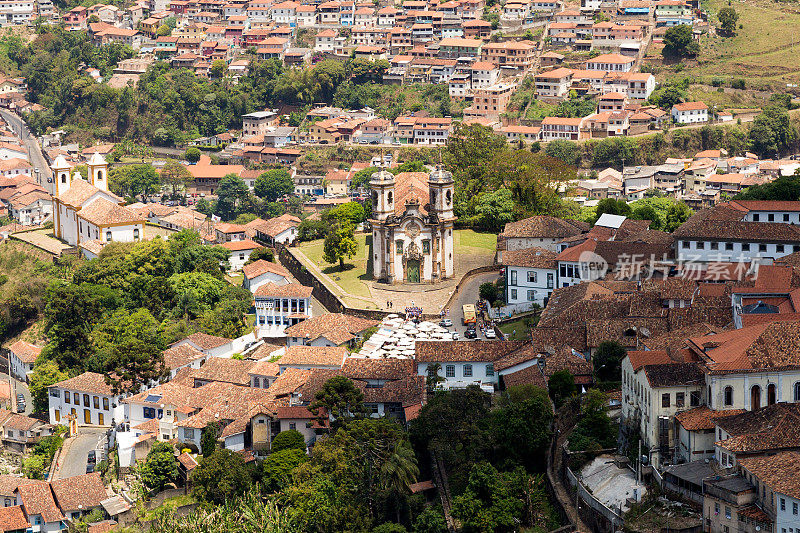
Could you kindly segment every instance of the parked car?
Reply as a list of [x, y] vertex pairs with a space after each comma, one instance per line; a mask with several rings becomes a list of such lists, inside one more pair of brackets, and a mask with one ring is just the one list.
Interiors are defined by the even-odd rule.
[[25, 411], [26, 405], [25, 399], [23, 395], [21, 393], [17, 395], [17, 410], [20, 411]]
[[477, 333], [475, 329], [474, 328], [470, 328], [466, 330], [465, 334], [465, 338], [470, 339], [476, 339], [477, 337]]
[[493, 328], [489, 328], [485, 330], [484, 336], [488, 339], [495, 339], [497, 336], [494, 329]]
[[445, 319], [441, 320], [439, 324], [442, 327], [452, 327], [453, 325], [452, 319], [446, 318]]
[[95, 469], [95, 464], [93, 463], [87, 463], [86, 469], [86, 473], [89, 474], [93, 473]]
[[456, 341], [460, 339], [460, 336], [458, 332], [453, 332], [452, 335], [452, 340]]
[[88, 453], [87, 458], [87, 462], [91, 464], [95, 464], [96, 462], [96, 454], [95, 450], [90, 450]]

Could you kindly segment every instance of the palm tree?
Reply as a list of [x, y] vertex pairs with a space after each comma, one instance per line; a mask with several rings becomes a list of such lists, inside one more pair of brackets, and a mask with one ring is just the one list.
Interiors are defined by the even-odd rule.
[[396, 442], [380, 469], [380, 488], [397, 496], [396, 503], [397, 523], [400, 523], [400, 497], [406, 495], [410, 492], [410, 486], [416, 482], [419, 475], [419, 470], [414, 452], [409, 442], [404, 440]]

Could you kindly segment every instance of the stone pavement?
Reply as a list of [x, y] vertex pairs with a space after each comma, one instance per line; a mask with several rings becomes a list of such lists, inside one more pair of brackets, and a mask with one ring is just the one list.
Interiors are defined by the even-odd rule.
[[13, 234], [13, 237], [22, 241], [26, 242], [55, 256], [60, 256], [63, 251], [71, 247], [54, 237], [52, 229], [40, 229], [38, 230], [23, 232]]

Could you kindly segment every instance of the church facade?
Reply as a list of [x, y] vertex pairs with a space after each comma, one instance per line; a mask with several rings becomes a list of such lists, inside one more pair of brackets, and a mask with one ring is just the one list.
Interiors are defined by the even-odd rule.
[[108, 191], [108, 166], [102, 155], [95, 152], [88, 162], [88, 181], [77, 172], [71, 174], [71, 167], [62, 156], [58, 156], [53, 163], [52, 167], [56, 183], [56, 193], [53, 198], [54, 226], [56, 237], [73, 246], [86, 247], [95, 252], [107, 242], [133, 242], [144, 238], [145, 219], [122, 206], [123, 199]]
[[454, 276], [453, 239], [453, 226], [456, 219], [453, 210], [454, 180], [449, 172], [438, 168], [429, 174], [414, 172], [401, 173], [395, 176], [384, 170], [372, 174], [370, 183], [373, 207], [372, 232], [373, 275], [374, 279], [392, 283], [431, 283], [450, 278]]

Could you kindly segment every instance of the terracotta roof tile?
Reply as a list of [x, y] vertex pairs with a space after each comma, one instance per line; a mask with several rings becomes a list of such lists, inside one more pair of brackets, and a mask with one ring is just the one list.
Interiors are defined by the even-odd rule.
[[111, 386], [106, 383], [105, 377], [101, 374], [90, 372], [86, 372], [73, 378], [62, 381], [50, 386], [64, 389], [105, 395], [110, 396], [114, 396]]
[[169, 348], [163, 352], [165, 366], [170, 369], [174, 369], [185, 366], [199, 359], [206, 357], [206, 354], [198, 350], [193, 346], [189, 344], [185, 344]]
[[351, 379], [381, 379], [394, 380], [413, 375], [414, 371], [414, 362], [410, 359], [384, 359], [353, 357], [349, 357], [345, 359], [342, 369], [344, 375]]
[[746, 412], [742, 409], [723, 410], [721, 411], [713, 410], [704, 405], [699, 407], [678, 413], [676, 418], [686, 430], [690, 431], [707, 430], [713, 430], [715, 426], [714, 419], [737, 415]]
[[283, 298], [310, 298], [312, 294], [313, 288], [295, 283], [290, 283], [282, 285], [278, 285], [274, 283], [269, 282], [258, 286], [254, 294], [256, 298], [262, 297]]
[[524, 346], [528, 341], [493, 341], [488, 340], [479, 342], [449, 341], [417, 341], [415, 345], [416, 362], [495, 362]]
[[31, 525], [27, 519], [21, 506], [13, 506], [9, 507], [0, 507], [0, 531], [7, 532], [21, 530], [25, 530], [31, 527]]
[[378, 321], [366, 319], [339, 313], [327, 313], [301, 322], [286, 329], [284, 334], [288, 337], [293, 337], [307, 339], [311, 341], [323, 337], [337, 345], [341, 345], [355, 338], [357, 334], [378, 325]]
[[44, 522], [57, 522], [66, 519], [58, 507], [53, 497], [49, 483], [36, 483], [34, 484], [25, 484], [21, 485], [16, 489], [28, 516], [35, 515], [41, 515]]
[[18, 357], [23, 363], [34, 363], [41, 352], [42, 348], [27, 342], [20, 340], [9, 346], [8, 349]]
[[107, 493], [99, 472], [81, 475], [51, 481], [51, 486], [57, 502], [62, 511], [66, 512], [80, 510], [78, 509], [87, 510], [100, 506], [100, 502], [108, 497]]
[[754, 475], [772, 490], [796, 499], [800, 499], [800, 484], [798, 480], [800, 476], [800, 451], [784, 451], [773, 455], [749, 457], [737, 457], [737, 461], [741, 467]]
[[341, 368], [343, 362], [348, 353], [346, 348], [342, 347], [300, 346], [293, 346], [287, 348], [285, 352], [276, 363], [280, 366], [327, 366]]
[[249, 386], [250, 382], [249, 371], [255, 364], [253, 361], [230, 359], [215, 357], [210, 357], [201, 368], [191, 373], [195, 380], [222, 382], [237, 385]]

